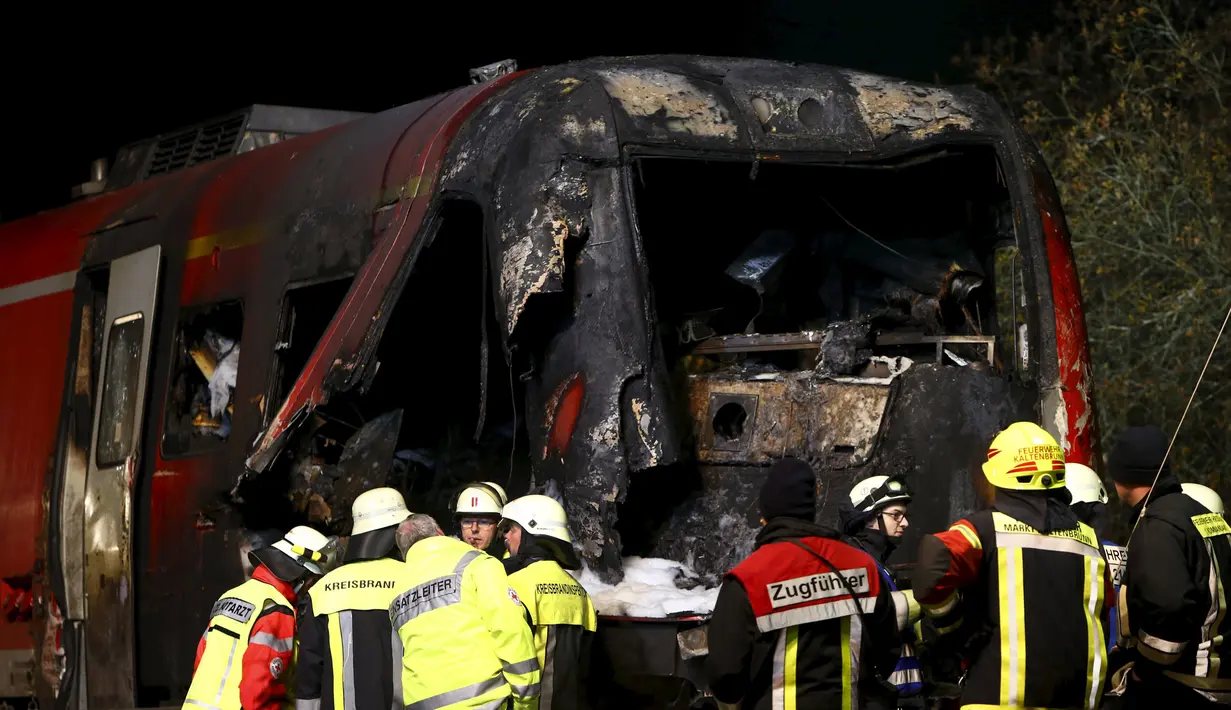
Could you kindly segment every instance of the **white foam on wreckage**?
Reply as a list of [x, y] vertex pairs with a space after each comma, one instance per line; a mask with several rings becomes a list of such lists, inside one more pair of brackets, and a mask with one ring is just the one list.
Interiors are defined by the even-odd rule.
[[599, 615], [650, 618], [663, 618], [689, 612], [704, 615], [712, 613], [719, 591], [719, 587], [707, 588], [699, 584], [690, 589], [682, 589], [676, 586], [676, 579], [697, 580], [696, 574], [687, 566], [674, 560], [631, 556], [623, 559], [624, 575], [623, 582], [613, 586], [603, 582], [587, 568], [571, 573], [586, 590]]

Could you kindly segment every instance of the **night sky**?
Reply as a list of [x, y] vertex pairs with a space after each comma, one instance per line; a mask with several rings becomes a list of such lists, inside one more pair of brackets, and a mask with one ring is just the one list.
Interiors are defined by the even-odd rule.
[[0, 220], [7, 221], [69, 202], [71, 185], [87, 181], [90, 161], [104, 156], [111, 162], [118, 146], [255, 103], [376, 112], [467, 83], [469, 68], [511, 57], [523, 68], [600, 55], [687, 53], [761, 57], [833, 64], [926, 81], [945, 75], [950, 59], [968, 39], [977, 48], [983, 36], [1045, 28], [1051, 16], [1052, 0], [770, 0], [730, 4], [725, 12], [718, 3], [616, 2], [524, 7], [519, 3], [447, 3], [430, 18], [381, 10], [339, 15], [303, 13], [303, 5], [232, 12], [183, 9], [200, 20], [198, 25], [154, 15], [133, 23], [161, 25], [162, 32], [129, 23], [122, 28], [97, 27], [99, 38], [90, 42], [64, 38], [40, 58], [9, 41], [0, 51], [5, 78], [0, 184]]

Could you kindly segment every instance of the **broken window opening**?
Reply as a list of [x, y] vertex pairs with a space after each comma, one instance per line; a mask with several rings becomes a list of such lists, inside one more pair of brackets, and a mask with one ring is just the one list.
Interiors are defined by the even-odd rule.
[[[754, 173], [746, 162], [722, 162], [671, 158], [640, 158], [633, 181], [635, 210], [666, 356], [690, 373], [739, 366], [775, 371], [813, 369], [824, 361], [832, 375], [886, 376], [887, 365], [869, 356], [909, 356], [912, 360], [950, 365], [1002, 368], [994, 343], [1004, 337], [998, 324], [993, 252], [998, 244], [1013, 237], [1010, 196], [999, 175], [994, 149], [984, 146], [949, 146], [923, 160], [911, 156], [899, 166], [888, 164], [845, 166], [760, 163]], [[838, 340], [850, 346], [850, 357], [833, 358], [828, 345]]]
[[[329, 401], [312, 412], [267, 476], [281, 477], [282, 489], [266, 485], [263, 495], [288, 497], [298, 518], [340, 535], [350, 534], [350, 505], [358, 494], [373, 487], [390, 486], [400, 490], [413, 510], [434, 515], [446, 531], [453, 531], [448, 508], [460, 483], [486, 479], [508, 487], [512, 461], [515, 481], [529, 481], [528, 441], [522, 404], [525, 385], [506, 368], [491, 288], [483, 289], [484, 216], [479, 206], [464, 200], [448, 200], [441, 206], [438, 231], [418, 256], [368, 367], [368, 386], [333, 394]], [[481, 347], [485, 325], [488, 348], [484, 426], [476, 444], [481, 394]], [[258, 495], [242, 492], [246, 527], [261, 527], [256, 520], [266, 513]]]
[[278, 337], [274, 347], [276, 357], [268, 393], [257, 403], [266, 427], [278, 404], [286, 398], [349, 290], [353, 280], [353, 274], [344, 277], [289, 286], [284, 297]]
[[238, 372], [244, 316], [242, 301], [232, 300], [182, 310], [174, 342], [174, 356], [165, 407], [162, 446], [163, 458], [192, 456], [211, 450], [223, 444], [229, 437], [234, 409], [234, 392]]

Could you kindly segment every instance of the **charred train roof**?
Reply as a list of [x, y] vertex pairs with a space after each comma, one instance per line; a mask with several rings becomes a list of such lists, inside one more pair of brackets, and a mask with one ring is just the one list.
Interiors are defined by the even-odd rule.
[[[483, 168], [471, 166], [489, 156], [496, 163], [507, 149], [511, 158], [536, 160], [555, 153], [595, 160], [618, 160], [622, 149], [643, 146], [651, 150], [718, 151], [768, 156], [804, 152], [838, 158], [902, 152], [927, 141], [959, 134], [994, 136], [1005, 130], [1003, 111], [987, 94], [971, 87], [943, 87], [904, 81], [842, 68], [766, 60], [666, 55], [620, 58], [595, 58], [536, 70], [506, 87], [480, 110], [456, 143], [447, 176], [482, 180]], [[518, 150], [519, 135], [530, 145]]]

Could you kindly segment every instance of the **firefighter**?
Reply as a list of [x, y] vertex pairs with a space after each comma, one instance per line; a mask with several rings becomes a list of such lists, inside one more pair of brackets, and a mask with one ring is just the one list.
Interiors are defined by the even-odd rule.
[[546, 495], [526, 495], [504, 506], [501, 526], [510, 556], [503, 561], [510, 585], [526, 607], [534, 633], [535, 647], [544, 682], [539, 706], [541, 710], [570, 710], [584, 706], [585, 672], [588, 667], [590, 646], [597, 627], [596, 612], [586, 591], [565, 569], [578, 570], [582, 566], [573, 548], [565, 510], [559, 502]]
[[[505, 489], [493, 482], [473, 482], [466, 485], [456, 499], [454, 517], [459, 527], [460, 533], [459, 538], [478, 550], [488, 551], [496, 537], [497, 526], [501, 518], [501, 512], [508, 499]], [[494, 556], [499, 550], [490, 550]]]
[[998, 708], [1013, 707], [1082, 708], [1098, 706], [1106, 673], [1107, 640], [1104, 621], [1107, 608], [1114, 603], [1110, 573], [1094, 530], [1078, 520], [1066, 488], [1064, 453], [1053, 437], [1033, 422], [1014, 422], [992, 440], [982, 471], [993, 492], [992, 506], [953, 523], [946, 531], [922, 536], [913, 581], [914, 594], [942, 636], [956, 635], [967, 669], [961, 694], [962, 707]]
[[272, 545], [252, 552], [255, 569], [248, 580], [224, 593], [211, 609], [209, 624], [198, 645], [192, 681], [183, 706], [184, 710], [214, 709], [219, 710], [261, 710], [285, 707], [293, 695], [286, 682], [293, 674], [295, 643], [295, 612], [298, 596], [335, 561], [336, 541], [307, 526], [297, 526]]
[[1223, 639], [1231, 638], [1231, 614], [1227, 613], [1225, 570], [1231, 569], [1231, 528], [1222, 517], [1185, 493], [1166, 462], [1168, 439], [1158, 427], [1133, 427], [1121, 433], [1109, 457], [1108, 466], [1120, 500], [1131, 508], [1136, 525], [1128, 544], [1130, 552], [1121, 587], [1120, 646], [1123, 652], [1114, 659], [1113, 693], [1124, 693], [1125, 707], [1202, 707], [1231, 702], [1231, 664], [1221, 664]]
[[299, 653], [296, 665], [296, 710], [391, 707], [394, 702], [394, 673], [401, 674], [401, 649], [392, 645], [392, 630], [387, 610], [395, 595], [395, 583], [403, 566], [396, 542], [396, 527], [410, 515], [402, 495], [391, 487], [371, 489], [359, 495], [352, 504], [352, 530], [343, 564], [320, 579], [309, 592], [299, 633]]
[[[1065, 462], [1065, 483], [1071, 497], [1071, 506], [1081, 521], [1092, 528], [1099, 539], [1111, 573], [1114, 593], [1118, 594], [1127, 557], [1127, 549], [1108, 539], [1107, 503], [1109, 499], [1105, 486], [1097, 473], [1087, 466], [1074, 462]], [[1118, 615], [1111, 612], [1108, 616], [1108, 647], [1112, 650], [1118, 637]]]
[[1209, 487], [1199, 484], [1186, 482], [1181, 484], [1182, 492], [1200, 503], [1210, 512], [1225, 516], [1225, 510], [1223, 502], [1219, 494]]
[[886, 564], [909, 526], [907, 509], [912, 499], [911, 491], [901, 477], [876, 475], [857, 482], [846, 499], [839, 503], [839, 516], [844, 533], [853, 545], [865, 551], [876, 561], [881, 578], [889, 586], [897, 615], [898, 630], [902, 635], [902, 654], [888, 680], [898, 688], [898, 707], [923, 707], [923, 688], [922, 671], [915, 649], [915, 642], [922, 639], [918, 623], [921, 611], [910, 590], [901, 590], [901, 585]]
[[514, 708], [533, 708], [539, 697], [541, 674], [531, 631], [526, 622], [524, 606], [510, 584], [500, 561], [444, 533], [430, 516], [414, 513], [398, 527], [397, 539], [406, 561], [395, 587], [398, 595], [388, 609], [389, 616], [404, 650], [401, 667], [402, 706], [409, 708], [500, 708], [511, 697]]
[[874, 705], [893, 707], [897, 690], [885, 681], [895, 667], [902, 649], [889, 586], [882, 582], [876, 562], [868, 554], [841, 541], [837, 531], [814, 524], [818, 483], [810, 465], [796, 458], [785, 458], [772, 465], [758, 497], [763, 526], [756, 539], [753, 553], [725, 576], [708, 628], [707, 674], [712, 695], [718, 702], [751, 710], [788, 707], [809, 708], [862, 708]]

